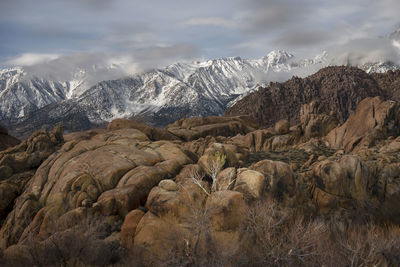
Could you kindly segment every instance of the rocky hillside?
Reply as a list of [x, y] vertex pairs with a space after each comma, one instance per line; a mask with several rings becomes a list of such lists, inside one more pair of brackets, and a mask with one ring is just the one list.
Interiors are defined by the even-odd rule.
[[[162, 129], [125, 119], [114, 120], [106, 128], [63, 135], [60, 126], [50, 132], [39, 131], [20, 144], [0, 153], [0, 234], [1, 262], [9, 266], [30, 265], [46, 266], [63, 265], [80, 265], [101, 266], [115, 264], [130, 266], [321, 266], [346, 266], [356, 259], [361, 265], [395, 266], [400, 264], [400, 230], [397, 225], [400, 221], [398, 205], [400, 198], [400, 131], [399, 102], [378, 97], [362, 97], [376, 92], [378, 82], [360, 70], [351, 68], [331, 68], [323, 71], [330, 73], [324, 80], [321, 72], [307, 80], [295, 79], [281, 85], [294, 90], [286, 92], [295, 99], [314, 100], [299, 106], [296, 123], [281, 119], [271, 129], [260, 129], [257, 122], [246, 116], [197, 118], [182, 119]], [[280, 108], [277, 88], [270, 103]], [[341, 89], [328, 91], [335, 78]], [[324, 97], [314, 98], [303, 96], [300, 92], [312, 96], [322, 92]], [[339, 108], [337, 114], [332, 113], [327, 103]], [[351, 79], [345, 74], [349, 71], [357, 76]], [[354, 92], [349, 94], [352, 83]], [[293, 81], [299, 81], [297, 88]]]
[[[38, 97], [57, 95], [58, 99], [51, 99], [29, 106], [31, 112], [24, 112], [17, 116], [17, 111], [21, 109], [21, 103], [27, 102], [23, 92], [14, 93], [16, 100], [21, 100], [18, 106], [11, 97], [3, 108], [4, 121], [9, 127], [10, 132], [25, 138], [31, 134], [32, 130], [44, 128], [50, 129], [58, 123], [62, 123], [67, 131], [79, 131], [105, 124], [116, 118], [134, 118], [155, 125], [164, 126], [184, 117], [219, 115], [223, 114], [228, 106], [239, 96], [249, 92], [278, 73], [288, 73], [301, 69], [307, 72], [314, 67], [319, 69], [326, 60], [323, 55], [309, 60], [298, 59], [285, 51], [273, 51], [261, 58], [253, 60], [236, 57], [189, 63], [177, 63], [162, 69], [156, 69], [114, 80], [108, 80], [100, 82], [84, 90], [80, 90], [80, 94], [67, 93], [44, 87], [40, 91], [40, 84], [32, 89]], [[30, 90], [29, 83], [19, 82], [0, 91], [11, 92], [13, 88], [26, 87]], [[37, 97], [29, 103], [35, 103]], [[78, 117], [81, 124], [76, 124]], [[11, 111], [10, 106], [15, 107]]]
[[19, 140], [9, 135], [7, 130], [3, 127], [0, 124], [0, 151], [7, 149], [7, 148], [12, 147], [18, 144], [19, 142]]
[[278, 121], [282, 119], [288, 119], [292, 125], [300, 122], [300, 112], [301, 106], [315, 100], [321, 104], [322, 111], [328, 114], [333, 114], [342, 123], [346, 120], [355, 109], [358, 103], [363, 99], [367, 97], [381, 96], [385, 99], [392, 99], [398, 101], [400, 92], [400, 71], [398, 70], [380, 74], [376, 73], [372, 74], [368, 74], [360, 69], [353, 67], [329, 67], [322, 69], [315, 74], [303, 79], [295, 77], [283, 83], [271, 83], [268, 87], [262, 88], [245, 97], [227, 110], [226, 115], [235, 115], [244, 114], [249, 115], [255, 119], [263, 126], [272, 126]]

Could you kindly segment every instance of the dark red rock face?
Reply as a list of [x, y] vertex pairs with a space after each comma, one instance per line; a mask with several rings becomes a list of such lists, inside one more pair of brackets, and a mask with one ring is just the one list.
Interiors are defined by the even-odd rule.
[[282, 119], [288, 119], [291, 125], [299, 123], [300, 119], [299, 115], [301, 106], [314, 100], [318, 100], [321, 104], [322, 112], [329, 114], [334, 113], [339, 121], [343, 123], [355, 109], [358, 103], [366, 97], [380, 96], [386, 99], [400, 100], [400, 71], [390, 72], [383, 74], [372, 74], [370, 75], [355, 67], [336, 66], [322, 69], [313, 75], [306, 78], [301, 78], [295, 77], [283, 83], [272, 83], [266, 88], [262, 88], [239, 101], [233, 106], [226, 111], [226, 115], [249, 115], [258, 121], [262, 126], [273, 126], [274, 123]]

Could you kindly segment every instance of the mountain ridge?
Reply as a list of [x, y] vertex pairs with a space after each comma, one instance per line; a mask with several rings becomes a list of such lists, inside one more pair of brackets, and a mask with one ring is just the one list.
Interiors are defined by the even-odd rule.
[[[268, 82], [286, 80], [292, 76], [301, 75], [314, 72], [330, 64], [326, 51], [310, 59], [297, 58], [293, 55], [283, 50], [274, 50], [265, 56], [258, 59], [244, 59], [240, 57], [233, 57], [186, 63], [176, 63], [161, 69], [155, 69], [117, 79], [101, 81], [90, 87], [83, 87], [76, 89], [70, 87], [85, 83], [85, 71], [79, 71], [74, 75], [82, 78], [67, 82], [47, 82], [38, 78], [22, 82], [15, 78], [14, 85], [10, 87], [22, 88], [29, 87], [24, 91], [29, 93], [30, 84], [40, 87], [44, 83], [42, 92], [33, 85], [32, 101], [20, 90], [9, 96], [0, 99], [0, 118], [0, 122], [9, 128], [12, 133], [21, 138], [27, 137], [36, 129], [45, 128], [50, 129], [57, 123], [65, 124], [67, 132], [87, 129], [105, 124], [116, 118], [131, 118], [147, 122], [152, 125], [163, 126], [184, 117], [221, 115], [238, 101], [255, 90], [260, 86], [265, 86]], [[368, 72], [383, 72], [399, 68], [396, 64], [388, 62], [367, 64], [361, 67]], [[74, 119], [79, 118], [78, 126], [74, 126]], [[3, 88], [2, 92], [8, 92], [13, 90]]]
[[283, 83], [272, 83], [267, 87], [262, 87], [238, 101], [236, 104], [228, 108], [225, 114], [229, 116], [236, 115], [250, 115], [262, 125], [266, 127], [271, 127], [278, 121], [282, 119], [288, 119], [292, 125], [299, 123], [301, 117], [299, 117], [301, 105], [309, 103], [316, 100], [321, 102], [321, 111], [328, 114], [335, 113], [335, 117], [342, 123], [350, 116], [359, 102], [366, 97], [371, 97], [380, 96], [384, 98], [399, 101], [400, 70], [368, 74], [364, 71], [356, 67], [336, 66], [331, 66], [321, 69], [316, 73], [308, 77], [304, 78], [295, 77]]

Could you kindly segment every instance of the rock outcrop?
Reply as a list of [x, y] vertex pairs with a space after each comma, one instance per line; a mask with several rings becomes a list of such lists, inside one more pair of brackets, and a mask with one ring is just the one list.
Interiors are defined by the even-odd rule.
[[149, 139], [153, 141], [164, 140], [179, 140], [179, 138], [174, 135], [163, 129], [150, 126], [142, 122], [132, 120], [124, 119], [116, 119], [114, 120], [108, 124], [107, 129], [110, 130], [126, 129], [127, 128], [135, 129], [139, 130], [148, 136]]
[[366, 98], [359, 104], [354, 114], [341, 126], [333, 130], [327, 135], [326, 139], [329, 146], [335, 149], [343, 149], [348, 152], [360, 147], [374, 145], [375, 141], [386, 138], [390, 136], [397, 136], [400, 132], [400, 126], [399, 107], [396, 101], [385, 101], [379, 97], [374, 98]]
[[[343, 228], [342, 223], [350, 224], [359, 220], [400, 223], [398, 204], [400, 200], [400, 132], [397, 102], [380, 97], [368, 98], [361, 101], [351, 115], [347, 114], [360, 97], [373, 92], [373, 84], [369, 76], [351, 68], [328, 68], [325, 81], [321, 72], [304, 81], [296, 78], [286, 83], [296, 89], [286, 93], [306, 92], [296, 105], [319, 91], [320, 84], [327, 99], [318, 98], [299, 106], [298, 121], [284, 118], [269, 128], [260, 128], [247, 117], [225, 117], [191, 118], [178, 121], [164, 130], [129, 120], [115, 120], [106, 128], [62, 135], [62, 128], [56, 128], [52, 132], [40, 131], [19, 145], [0, 152], [0, 247], [6, 256], [28, 255], [31, 244], [40, 244], [40, 248], [69, 233], [73, 233], [84, 222], [100, 222], [100, 228], [89, 233], [108, 248], [124, 247], [124, 251], [136, 256], [144, 266], [179, 265], [171, 255], [182, 257], [187, 265], [194, 265], [194, 256], [208, 258], [210, 249], [225, 248], [215, 254], [236, 260], [242, 249], [251, 243], [252, 250], [262, 243], [254, 243], [254, 231], [259, 231], [264, 238], [269, 232], [263, 227], [291, 223], [284, 213], [286, 209], [307, 219], [281, 233], [290, 242], [293, 232], [308, 224], [308, 218], [318, 218], [319, 222], [340, 220], [339, 231]], [[340, 104], [339, 117], [328, 109], [327, 103]], [[344, 91], [327, 89], [334, 82], [342, 86]], [[348, 77], [349, 71], [358, 75], [354, 81]], [[283, 252], [285, 259], [291, 252], [291, 247]], [[350, 95], [352, 88], [353, 81], [358, 89]]]
[[390, 90], [386, 89], [387, 82], [383, 82], [385, 79], [381, 76], [390, 76], [391, 74], [383, 74], [379, 76], [380, 83], [375, 80], [376, 75], [369, 75], [363, 71], [357, 68], [340, 66], [341, 67], [327, 67], [308, 77], [303, 79], [295, 77], [283, 83], [271, 83], [268, 87], [259, 89], [240, 100], [234, 105], [227, 110], [225, 114], [230, 116], [237, 115], [249, 115], [263, 126], [271, 127], [280, 120], [285, 119], [289, 120], [291, 125], [297, 125], [300, 121], [300, 110], [303, 105], [315, 101], [320, 102], [321, 111], [326, 114], [334, 113], [340, 123], [344, 123], [350, 115], [355, 109], [358, 103], [367, 97], [383, 96], [384, 98], [394, 96], [398, 90], [398, 87]]
[[189, 141], [197, 139], [201, 137], [205, 137], [209, 135], [214, 136], [233, 136], [237, 134], [244, 134], [254, 130], [258, 127], [257, 123], [250, 118], [246, 116], [220, 117], [211, 116], [206, 118], [194, 118], [182, 119], [168, 126], [167, 130], [174, 135], [179, 137], [186, 141]]
[[25, 141], [18, 145], [1, 152], [0, 153], [0, 179], [6, 179], [15, 174], [35, 169], [48, 157], [57, 150], [59, 146], [63, 143], [63, 130], [62, 126], [56, 126], [50, 133], [45, 130], [39, 131], [35, 133]]
[[328, 115], [323, 113], [320, 102], [312, 101], [311, 103], [303, 105], [300, 110], [300, 123], [303, 135], [305, 139], [307, 139], [326, 136], [330, 131], [336, 127], [339, 123], [334, 114]]
[[20, 143], [21, 142], [17, 139], [9, 135], [8, 132], [5, 128], [0, 125], [0, 151], [4, 150], [10, 147], [12, 147]]
[[285, 194], [294, 195], [296, 188], [295, 176], [289, 165], [286, 163], [278, 161], [267, 160], [263, 160], [256, 163], [249, 167], [252, 170], [254, 170], [264, 174], [266, 178], [269, 185], [269, 190], [274, 194], [278, 196], [282, 196]]
[[[52, 228], [63, 221], [69, 221], [68, 217], [74, 218], [72, 211], [85, 210], [85, 214], [99, 212], [104, 216], [119, 216], [123, 218], [132, 210], [144, 204], [149, 193], [161, 180], [175, 176], [184, 165], [192, 162], [188, 156], [176, 145], [168, 141], [151, 142], [146, 135], [135, 129], [122, 129], [105, 132], [94, 136], [89, 139], [67, 142], [59, 150], [54, 153], [40, 166], [24, 191], [16, 200], [14, 207], [4, 222], [0, 231], [1, 246], [5, 247], [22, 241], [28, 234], [27, 229], [35, 229], [35, 231], [29, 231], [29, 235], [33, 235], [39, 238], [47, 238], [52, 232]], [[34, 146], [49, 148], [48, 143], [38, 142], [38, 140], [47, 140], [57, 136], [43, 132], [27, 140], [27, 147]], [[40, 150], [39, 155], [50, 152], [47, 150]]]

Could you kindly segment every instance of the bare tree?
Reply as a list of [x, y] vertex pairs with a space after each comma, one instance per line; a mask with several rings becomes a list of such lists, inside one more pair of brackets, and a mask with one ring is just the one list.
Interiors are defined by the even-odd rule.
[[194, 183], [200, 187], [209, 197], [212, 192], [227, 190], [235, 182], [235, 178], [227, 182], [229, 183], [222, 184], [218, 179], [218, 175], [221, 171], [226, 162], [226, 155], [218, 151], [209, 157], [206, 168], [206, 172], [211, 179], [211, 186], [209, 190], [206, 189], [203, 182], [206, 175], [200, 173], [196, 168], [192, 168], [190, 175], [190, 177]]

